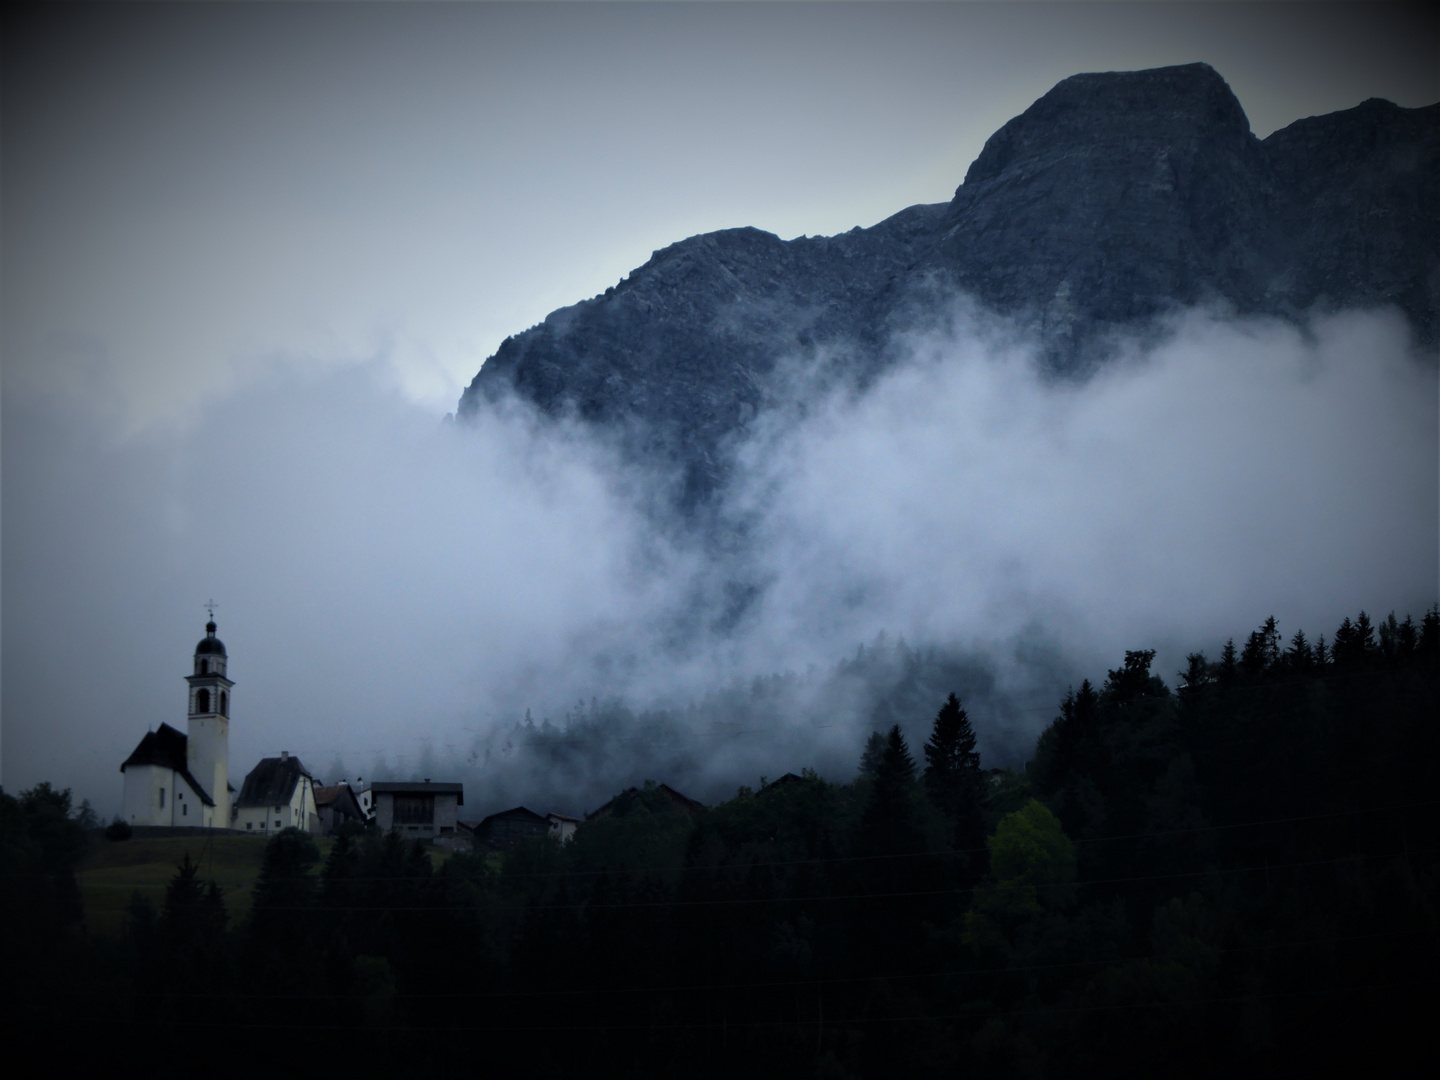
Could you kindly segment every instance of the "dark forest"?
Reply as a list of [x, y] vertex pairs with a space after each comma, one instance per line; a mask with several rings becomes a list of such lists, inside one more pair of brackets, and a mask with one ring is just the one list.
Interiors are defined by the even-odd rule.
[[1440, 955], [1440, 610], [1420, 620], [1347, 618], [1331, 638], [1280, 640], [1272, 620], [1212, 658], [1194, 653], [1170, 690], [1144, 650], [1067, 693], [1023, 770], [985, 769], [962, 700], [936, 701], [928, 741], [908, 747], [898, 725], [855, 748], [860, 774], [848, 784], [788, 773], [705, 809], [681, 805], [655, 782], [625, 793], [565, 845], [539, 838], [498, 853], [455, 854], [437, 868], [420, 845], [371, 831], [339, 837], [325, 858], [307, 835], [289, 830], [270, 839], [249, 915], [232, 921], [222, 892], [187, 858], [157, 908], [136, 897], [121, 940], [86, 936], [73, 868], [88, 844], [111, 843], [49, 785], [0, 799], [6, 1025], [60, 1060], [152, 1046], [169, 1068], [217, 1067], [226, 1075], [293, 1065], [418, 1069], [440, 1077], [497, 1068], [502, 1075], [1049, 1076], [1385, 1071], [1422, 1050], [1435, 1005], [1434, 974]]

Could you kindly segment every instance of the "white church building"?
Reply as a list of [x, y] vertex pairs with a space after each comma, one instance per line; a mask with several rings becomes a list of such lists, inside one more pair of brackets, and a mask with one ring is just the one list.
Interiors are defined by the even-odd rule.
[[227, 656], [224, 644], [215, 636], [216, 626], [213, 619], [206, 624], [206, 637], [197, 644], [188, 683], [188, 717], [186, 734], [162, 723], [157, 731], [147, 733], [121, 767], [124, 778], [122, 819], [133, 826], [182, 826], [232, 828], [232, 789], [228, 781], [228, 735], [230, 696], [234, 683], [226, 677]]

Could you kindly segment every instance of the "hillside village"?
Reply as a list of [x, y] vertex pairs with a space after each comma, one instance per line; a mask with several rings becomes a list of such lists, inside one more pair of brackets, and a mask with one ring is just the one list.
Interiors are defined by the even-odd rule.
[[[426, 778], [420, 781], [372, 780], [353, 788], [347, 779], [328, 784], [314, 775], [298, 757], [286, 751], [260, 760], [246, 775], [238, 791], [230, 781], [228, 743], [233, 681], [227, 675], [228, 654], [212, 614], [194, 651], [192, 672], [186, 676], [188, 691], [186, 732], [162, 722], [157, 730], [147, 732], [120, 768], [125, 781], [120, 820], [129, 828], [153, 835], [201, 830], [220, 830], [266, 836], [291, 828], [320, 836], [369, 826], [454, 850], [504, 848], [524, 838], [549, 835], [563, 843], [571, 839], [582, 821], [610, 815], [615, 799], [583, 818], [556, 812], [541, 814], [520, 805], [479, 819], [462, 818], [463, 784]], [[660, 788], [677, 806], [692, 812], [701, 804], [661, 784]]]

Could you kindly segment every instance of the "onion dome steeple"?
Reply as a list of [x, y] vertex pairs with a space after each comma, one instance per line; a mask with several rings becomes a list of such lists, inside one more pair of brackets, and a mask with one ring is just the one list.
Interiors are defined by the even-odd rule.
[[195, 648], [192, 674], [186, 678], [190, 686], [190, 716], [214, 714], [224, 717], [228, 715], [229, 692], [233, 684], [226, 676], [227, 656], [224, 644], [215, 634], [217, 628], [213, 618], [206, 624], [206, 637], [200, 640]]
[[[195, 651], [197, 657], [204, 655], [217, 655], [221, 657], [226, 657], [226, 650], [222, 641], [215, 636], [217, 627], [212, 618], [205, 626], [207, 636], [197, 644]], [[196, 673], [200, 673], [198, 667]]]

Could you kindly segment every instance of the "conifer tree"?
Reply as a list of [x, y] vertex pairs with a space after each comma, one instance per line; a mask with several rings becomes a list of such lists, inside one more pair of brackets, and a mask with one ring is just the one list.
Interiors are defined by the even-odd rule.
[[1268, 618], [1262, 627], [1249, 635], [1240, 660], [1242, 670], [1247, 678], [1256, 680], [1276, 665], [1279, 658], [1279, 636], [1276, 622], [1273, 616]]
[[1363, 658], [1367, 655], [1373, 653], [1377, 648], [1373, 626], [1366, 612], [1362, 610], [1358, 615], [1355, 626], [1357, 658]]
[[975, 749], [976, 738], [967, 715], [953, 691], [935, 716], [930, 737], [923, 749], [927, 764], [924, 774], [927, 787], [940, 805], [949, 807], [960, 787], [979, 769], [979, 756]]
[[957, 696], [952, 692], [935, 717], [930, 738], [923, 749], [927, 764], [924, 774], [925, 785], [932, 801], [951, 821], [953, 841], [958, 850], [978, 849], [984, 843], [983, 784], [974, 731]]
[[873, 779], [878, 773], [885, 750], [886, 742], [885, 737], [879, 732], [872, 732], [867, 740], [859, 765], [860, 776]]
[[1433, 606], [1426, 614], [1422, 620], [1417, 650], [1422, 657], [1433, 663], [1440, 658], [1440, 606]]
[[1185, 690], [1195, 690], [1211, 681], [1210, 666], [1203, 651], [1187, 654], [1187, 670], [1178, 673]]
[[1290, 643], [1290, 647], [1285, 655], [1288, 666], [1294, 671], [1305, 671], [1311, 667], [1313, 660], [1313, 652], [1302, 630], [1297, 630]]
[[1218, 678], [1222, 686], [1230, 686], [1234, 684], [1238, 671], [1237, 657], [1233, 639], [1227, 639], [1218, 666]]
[[187, 851], [167, 887], [159, 924], [162, 937], [175, 944], [178, 951], [188, 951], [223, 935], [227, 919], [221, 891], [214, 881], [203, 883], [198, 879], [198, 868]]
[[1347, 615], [1336, 631], [1331, 649], [1332, 660], [1337, 666], [1354, 661], [1356, 650], [1356, 629]]
[[902, 850], [912, 848], [917, 838], [911, 802], [911, 795], [915, 774], [915, 765], [898, 723], [889, 730], [862, 823], [866, 845], [871, 850], [895, 849]]

